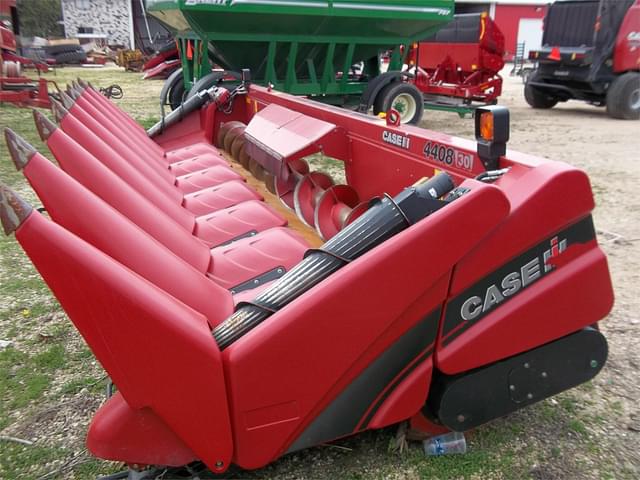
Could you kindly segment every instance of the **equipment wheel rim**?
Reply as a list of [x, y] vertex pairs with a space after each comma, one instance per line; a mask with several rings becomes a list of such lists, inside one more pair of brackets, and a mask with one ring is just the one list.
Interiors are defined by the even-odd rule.
[[631, 92], [630, 99], [630, 106], [632, 110], [640, 110], [640, 88], [637, 89]]
[[407, 123], [413, 119], [417, 111], [417, 105], [415, 99], [408, 93], [402, 93], [394, 98], [391, 107], [400, 113], [401, 123]]

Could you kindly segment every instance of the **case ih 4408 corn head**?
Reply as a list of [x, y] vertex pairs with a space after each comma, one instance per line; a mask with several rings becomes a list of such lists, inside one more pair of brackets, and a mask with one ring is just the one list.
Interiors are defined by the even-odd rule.
[[[508, 113], [503, 107], [483, 107], [477, 116], [477, 143], [414, 127], [392, 125], [393, 111], [383, 120], [245, 83], [232, 92], [217, 86], [197, 96], [200, 106], [182, 118], [171, 117], [148, 133], [87, 84], [77, 85], [54, 108], [58, 126], [36, 111], [36, 126], [61, 167], [55, 166], [9, 129], [6, 133], [10, 153], [46, 207], [48, 219], [6, 187], [1, 189], [0, 214], [5, 231], [16, 237], [119, 390], [97, 411], [88, 433], [88, 447], [97, 457], [129, 463], [129, 478], [149, 478], [168, 467], [190, 466], [223, 473], [232, 463], [247, 469], [259, 468], [285, 454], [370, 429], [408, 421], [412, 430], [424, 435], [467, 430], [594, 378], [607, 358], [607, 344], [596, 323], [610, 312], [613, 296], [606, 258], [597, 243], [591, 213], [595, 203], [586, 174], [568, 165], [507, 151]], [[311, 169], [303, 158], [318, 151], [344, 162], [347, 184], [336, 185], [328, 175]]]
[[[9, 129], [5, 136], [14, 162], [30, 182], [46, 209], [45, 216], [4, 185], [0, 189], [0, 216], [5, 232], [15, 236], [117, 387], [92, 420], [87, 445], [96, 457], [125, 462], [131, 469], [113, 478], [149, 479], [161, 473], [222, 473], [233, 464], [246, 469], [260, 468], [283, 455], [367, 430], [405, 422], [416, 436], [468, 430], [594, 378], [607, 359], [607, 343], [596, 324], [611, 310], [613, 294], [606, 258], [598, 246], [592, 220], [593, 196], [586, 173], [566, 164], [506, 151], [509, 129], [508, 112], [500, 106], [482, 107], [476, 115], [477, 142], [399, 124], [399, 115], [391, 109], [383, 120], [252, 84], [247, 70], [234, 90], [215, 86], [197, 94], [148, 132], [86, 83], [76, 84], [53, 105], [57, 124], [36, 111], [35, 124], [59, 164], [58, 168]], [[344, 162], [346, 184], [336, 184], [327, 174], [312, 170], [305, 158], [318, 152]]]

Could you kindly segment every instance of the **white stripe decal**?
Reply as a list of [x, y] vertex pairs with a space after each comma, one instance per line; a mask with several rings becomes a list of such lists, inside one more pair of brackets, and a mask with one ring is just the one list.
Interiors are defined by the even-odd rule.
[[446, 16], [450, 14], [450, 9], [446, 8], [422, 7], [398, 6], [363, 4], [357, 4], [334, 2], [333, 5], [335, 8], [350, 9], [370, 10], [395, 11], [425, 13], [435, 13], [439, 15]]
[[226, 0], [186, 0], [185, 4], [186, 6], [205, 5], [223, 5], [228, 1]]
[[[186, 0], [185, 5], [189, 6], [200, 5], [227, 5], [231, 6], [236, 5], [259, 5], [290, 6], [320, 8], [329, 8], [329, 2], [325, 1], [285, 0]], [[334, 2], [333, 7], [341, 9], [364, 10], [390, 11], [418, 13], [433, 13], [444, 16], [448, 16], [451, 10], [447, 8], [425, 7], [397, 6], [370, 4], [358, 4], [352, 3]]]
[[328, 2], [311, 1], [297, 0], [232, 0], [230, 5], [243, 4], [265, 5], [284, 6], [313, 7], [316, 8], [328, 8]]

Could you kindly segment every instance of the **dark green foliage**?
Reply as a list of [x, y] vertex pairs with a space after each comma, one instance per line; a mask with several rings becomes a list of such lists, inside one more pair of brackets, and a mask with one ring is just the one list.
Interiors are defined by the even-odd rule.
[[18, 15], [20, 23], [20, 34], [27, 37], [36, 36], [47, 38], [50, 37], [64, 37], [64, 29], [61, 23], [62, 19], [62, 12], [60, 0], [17, 0]]

